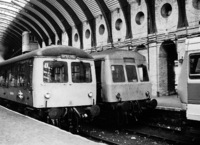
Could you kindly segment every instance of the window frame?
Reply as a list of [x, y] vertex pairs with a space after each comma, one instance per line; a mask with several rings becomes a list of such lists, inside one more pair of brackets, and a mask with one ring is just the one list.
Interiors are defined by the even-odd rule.
[[189, 78], [193, 80], [198, 79], [200, 79], [200, 72], [199, 74], [197, 73], [191, 73], [191, 57], [194, 56], [199, 56], [198, 59], [198, 61], [195, 68], [196, 69], [199, 62], [199, 66], [200, 64], [200, 53], [191, 53], [189, 56], [189, 62], [188, 60], [189, 66], [188, 70], [189, 72]]
[[[125, 64], [126, 75], [127, 77], [127, 82], [131, 83], [135, 83], [138, 82], [138, 78], [137, 67], [133, 64]], [[135, 72], [135, 76], [133, 76], [137, 79], [132, 79], [136, 81], [129, 81], [129, 77], [127, 69], [127, 66], [133, 66]]]
[[[69, 77], [68, 68], [69, 70], [68, 66], [68, 62], [59, 60], [59, 61], [50, 60], [46, 60], [44, 61], [43, 62], [43, 83], [49, 84], [58, 83], [68, 83], [69, 81]], [[58, 74], [62, 75], [65, 74], [63, 75], [65, 76], [61, 77], [62, 76], [58, 77], [58, 75], [56, 75], [56, 72], [59, 67], [55, 67], [54, 70], [55, 68], [54, 73], [54, 81], [49, 81], [51, 82], [45, 81], [45, 69], [47, 69], [45, 65], [47, 65], [44, 63], [48, 63], [48, 66], [50, 62], [57, 63], [61, 62], [65, 65], [63, 66], [64, 72]], [[64, 80], [62, 81], [58, 81], [58, 78], [62, 78], [62, 79], [59, 80]], [[47, 70], [47, 74], [49, 73]], [[49, 76], [50, 78], [52, 77], [50, 76]]]
[[[0, 86], [5, 87], [23, 87], [27, 88], [28, 87], [32, 87], [33, 69], [33, 60], [32, 58], [30, 59], [22, 60], [9, 64], [5, 65], [1, 67], [0, 72], [1, 76], [3, 76], [3, 79], [1, 81]], [[20, 75], [22, 75], [23, 73], [23, 78], [24, 82], [23, 85], [20, 81]], [[21, 68], [24, 67], [24, 68], [22, 71]]]
[[[140, 82], [149, 82], [150, 80], [148, 70], [146, 65], [142, 64], [138, 65], [137, 64], [138, 73], [138, 77]], [[143, 72], [143, 77], [142, 75], [143, 79], [142, 81], [141, 78], [139, 70], [140, 66], [141, 67]], [[144, 77], [144, 72], [146, 73], [146, 77]], [[144, 70], [145, 68], [145, 71]], [[145, 78], [145, 79], [144, 80], [144, 78]]]
[[[71, 61], [71, 79], [72, 83], [92, 83], [93, 82], [92, 73], [92, 68], [90, 63], [89, 62], [85, 62], [81, 61], [80, 62], [74, 61], [72, 63]], [[86, 78], [82, 81], [79, 80], [81, 80], [80, 77], [82, 77], [80, 73], [80, 72], [75, 72], [73, 72], [73, 67], [76, 66], [78, 65], [76, 65], [72, 66], [74, 63], [75, 65], [75, 63], [80, 65], [81, 64], [88, 65], [86, 68], [86, 69], [89, 68], [89, 75], [87, 78], [87, 71], [85, 72], [83, 77]], [[79, 75], [77, 76], [73, 76], [75, 73], [78, 74], [79, 73]], [[75, 78], [76, 77], [76, 78], [79, 77], [79, 79], [75, 79]], [[80, 71], [82, 71], [81, 69]], [[77, 81], [78, 80], [80, 81]]]
[[[113, 83], [122, 83], [126, 82], [125, 73], [124, 69], [124, 65], [120, 64], [112, 64], [111, 67], [111, 73]], [[115, 66], [121, 66], [123, 68], [121, 69], [123, 72], [123, 78], [122, 76], [123, 80], [121, 79], [123, 81], [115, 81], [114, 79], [113, 72], [113, 68], [112, 67], [114, 67]]]

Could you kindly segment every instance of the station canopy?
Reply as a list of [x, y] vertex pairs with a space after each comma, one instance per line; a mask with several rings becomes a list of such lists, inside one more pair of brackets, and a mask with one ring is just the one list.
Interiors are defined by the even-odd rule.
[[41, 47], [44, 42], [47, 46], [50, 42], [55, 42], [55, 37], [62, 41], [62, 34], [66, 33], [68, 36], [71, 40], [72, 30], [73, 27], [77, 28], [80, 37], [82, 35], [83, 28], [82, 27], [84, 22], [88, 22], [90, 26], [92, 35], [95, 35], [95, 18], [102, 14], [105, 18], [106, 24], [110, 24], [110, 15], [113, 10], [117, 8], [122, 7], [125, 3], [127, 4], [129, 0], [0, 0], [0, 54], [4, 54], [4, 60], [9, 58], [20, 54], [22, 47], [22, 34], [26, 31], [31, 33], [35, 37], [37, 41]]

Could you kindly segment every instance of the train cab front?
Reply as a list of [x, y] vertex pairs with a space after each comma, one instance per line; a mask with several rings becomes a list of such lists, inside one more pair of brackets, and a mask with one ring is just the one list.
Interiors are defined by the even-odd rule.
[[88, 56], [89, 55], [85, 53], [80, 50], [73, 49], [69, 51], [73, 51], [77, 52], [77, 55], [65, 54], [65, 53], [60, 56], [52, 57], [48, 58], [40, 57], [35, 58], [34, 65], [35, 69], [33, 71], [33, 76], [35, 80], [33, 84], [34, 103], [34, 107], [38, 108], [42, 108], [47, 110], [47, 116], [51, 122], [59, 121], [60, 123], [64, 122], [70, 126], [76, 122], [78, 123], [80, 120], [88, 118], [93, 118], [99, 114], [99, 109], [96, 105], [96, 82], [95, 73], [94, 62], [93, 58]]

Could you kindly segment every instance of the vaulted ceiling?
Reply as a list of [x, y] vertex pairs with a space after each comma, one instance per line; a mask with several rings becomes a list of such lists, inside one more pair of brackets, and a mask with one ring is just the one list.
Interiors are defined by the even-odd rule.
[[[72, 32], [72, 27], [76, 27], [80, 37], [82, 33], [82, 23], [86, 21], [88, 22], [91, 28], [91, 33], [95, 36], [95, 25], [94, 21], [96, 16], [103, 15], [107, 23], [108, 31], [110, 26], [110, 21], [111, 11], [117, 7], [124, 7], [124, 4], [127, 4], [129, 0], [0, 0], [0, 52], [5, 51], [7, 55], [4, 56], [8, 58], [18, 54], [21, 50], [22, 46], [22, 33], [25, 31], [31, 32], [37, 39], [40, 46], [42, 46], [42, 42], [49, 46], [49, 40], [55, 43], [55, 34], [60, 40], [62, 36], [62, 33], [66, 32], [70, 36]], [[69, 36], [69, 46], [71, 43], [71, 39]]]

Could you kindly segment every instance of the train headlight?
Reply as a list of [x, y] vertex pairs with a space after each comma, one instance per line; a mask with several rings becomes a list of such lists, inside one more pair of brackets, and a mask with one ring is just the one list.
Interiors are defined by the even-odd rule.
[[47, 93], [44, 95], [45, 99], [50, 99], [51, 95], [50, 97], [50, 93]]
[[89, 94], [88, 92], [88, 97], [91, 98], [92, 98], [93, 94], [91, 91]]

